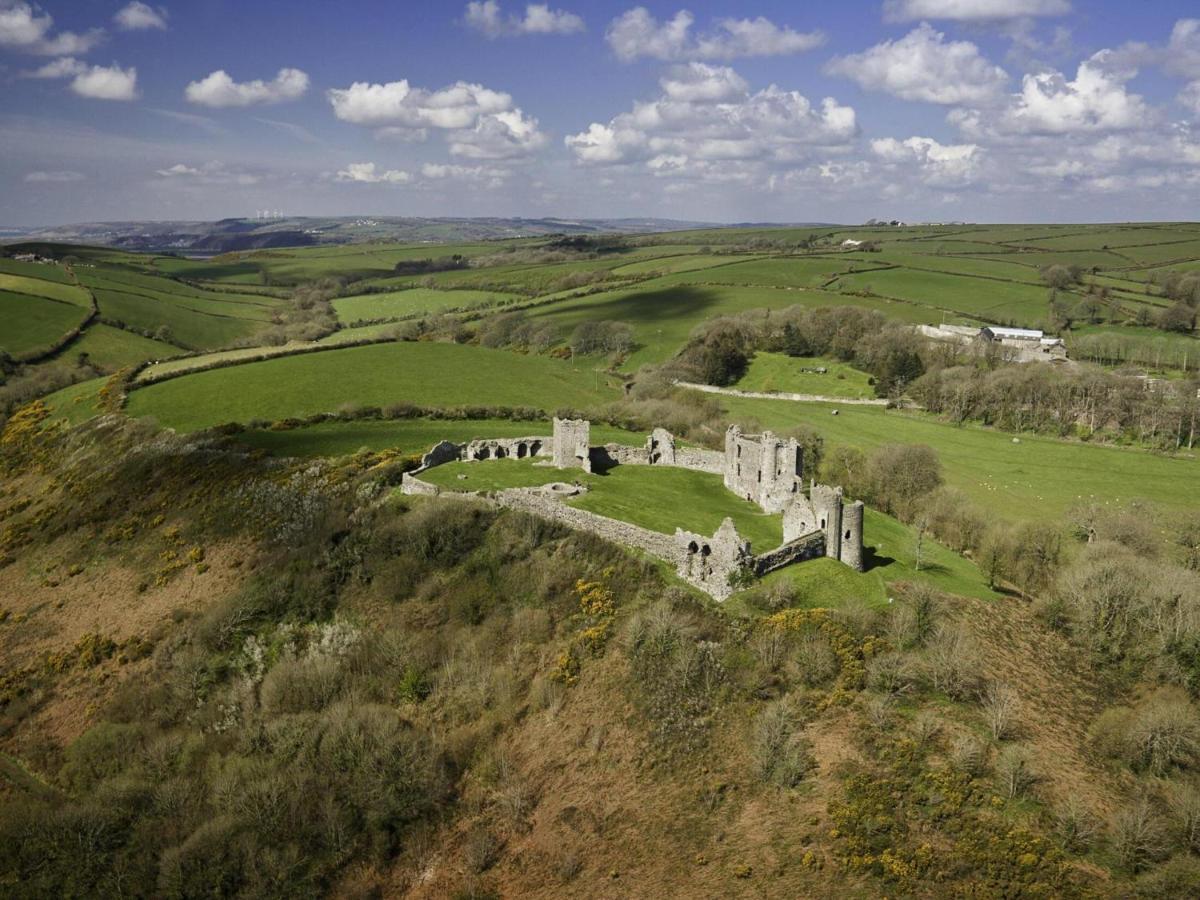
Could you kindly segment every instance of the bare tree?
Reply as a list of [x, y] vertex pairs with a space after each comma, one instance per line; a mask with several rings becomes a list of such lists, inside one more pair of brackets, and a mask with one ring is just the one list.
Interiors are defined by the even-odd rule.
[[1137, 872], [1164, 857], [1167, 852], [1167, 842], [1163, 827], [1150, 801], [1144, 796], [1117, 813], [1113, 821], [1111, 831], [1112, 846], [1122, 866], [1128, 871]]
[[982, 704], [987, 725], [994, 740], [1001, 741], [1011, 736], [1015, 726], [1015, 722], [1019, 709], [1019, 699], [1016, 691], [1003, 682], [991, 681], [987, 686], [982, 697]]

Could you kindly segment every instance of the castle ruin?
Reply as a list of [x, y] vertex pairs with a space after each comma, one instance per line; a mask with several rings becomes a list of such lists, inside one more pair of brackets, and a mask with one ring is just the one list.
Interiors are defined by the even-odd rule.
[[581, 419], [561, 419], [554, 417], [553, 422], [552, 453], [553, 465], [559, 468], [579, 468], [591, 473], [590, 421]]
[[402, 489], [407, 494], [439, 495], [442, 489], [419, 478], [422, 471], [455, 460], [480, 461], [505, 458], [550, 457], [536, 464], [589, 472], [615, 465], [671, 466], [720, 475], [726, 488], [771, 514], [780, 514], [784, 539], [780, 546], [756, 555], [750, 541], [739, 535], [733, 521], [726, 517], [711, 537], [677, 528], [672, 536], [577, 508], [568, 501], [588, 490], [584, 485], [559, 482], [532, 488], [514, 488], [474, 495], [499, 505], [522, 509], [646, 552], [673, 565], [678, 577], [722, 601], [749, 577], [761, 576], [798, 562], [824, 556], [862, 572], [864, 566], [863, 541], [864, 505], [859, 501], [845, 503], [843, 488], [812, 483], [805, 487], [803, 451], [796, 440], [780, 438], [769, 432], [753, 436], [732, 425], [727, 432], [724, 452], [681, 446], [667, 429], [655, 428], [642, 448], [613, 444], [591, 446], [588, 420], [554, 418], [552, 436], [475, 440], [462, 445], [442, 441], [422, 458], [422, 467], [403, 476]]

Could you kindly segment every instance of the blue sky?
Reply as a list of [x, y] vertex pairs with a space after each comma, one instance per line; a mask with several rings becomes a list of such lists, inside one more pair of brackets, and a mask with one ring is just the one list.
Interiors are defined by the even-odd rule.
[[653, 216], [721, 221], [861, 221], [874, 216], [920, 221], [1079, 221], [1194, 218], [1200, 195], [1200, 9], [1194, 1], [1042, 0], [848, 0], [832, 3], [416, 2], [309, 3], [219, 0], [155, 3], [0, 0], [0, 225], [130, 219], [208, 219], [272, 209], [307, 215]]

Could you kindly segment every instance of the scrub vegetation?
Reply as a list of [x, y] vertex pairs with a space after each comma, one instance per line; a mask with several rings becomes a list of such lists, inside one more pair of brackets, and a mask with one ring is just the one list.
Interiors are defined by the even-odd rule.
[[[1193, 897], [1200, 894], [1200, 496], [1196, 451], [1200, 230], [1194, 225], [718, 228], [658, 235], [555, 236], [441, 245], [362, 244], [239, 252], [204, 260], [54, 244], [5, 247], [0, 279], [0, 893], [16, 896], [418, 896]], [[589, 489], [568, 503], [669, 534], [678, 526], [710, 534], [728, 515], [759, 552], [780, 543], [779, 523], [701, 472], [626, 464], [592, 475], [511, 459], [440, 465], [424, 474], [443, 494], [406, 498], [396, 488], [435, 442], [550, 434], [553, 415], [589, 417], [593, 442], [640, 446], [660, 426], [688, 445], [720, 449], [728, 424], [798, 439], [806, 474], [866, 502], [863, 573], [821, 558], [748, 581], [723, 605], [689, 587], [658, 562], [582, 533], [462, 493], [577, 479]], [[999, 344], [927, 340], [912, 325], [1040, 327], [1065, 339], [1070, 363], [1021, 363]], [[815, 395], [819, 401], [737, 396], [739, 392]]]

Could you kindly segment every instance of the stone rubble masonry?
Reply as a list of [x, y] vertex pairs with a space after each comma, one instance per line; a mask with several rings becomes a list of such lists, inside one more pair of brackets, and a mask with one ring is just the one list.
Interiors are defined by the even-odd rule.
[[460, 458], [468, 460], [484, 460], [506, 458], [521, 458], [551, 455], [552, 438], [545, 436], [529, 436], [518, 438], [490, 439], [474, 440], [464, 445]]
[[581, 419], [560, 419], [556, 417], [553, 420], [553, 465], [559, 468], [579, 468], [591, 472], [590, 421]]
[[677, 528], [674, 537], [677, 573], [680, 577], [705, 591], [718, 600], [724, 600], [733, 592], [732, 579], [738, 572], [751, 567], [752, 559], [750, 542], [740, 537], [732, 520], [727, 516], [711, 538]]
[[755, 557], [753, 561], [753, 570], [755, 575], [760, 577], [777, 570], [801, 561], [812, 559], [825, 555], [825, 535], [820, 532], [813, 532], [792, 541], [788, 542], [773, 550]]
[[759, 505], [766, 513], [781, 513], [800, 491], [803, 485], [803, 452], [796, 439], [781, 439], [769, 431], [759, 435], [744, 435], [739, 426], [733, 425], [726, 431], [724, 469], [723, 475], [725, 486], [732, 492]]
[[642, 449], [613, 444], [591, 448], [589, 421], [554, 419], [554, 436], [471, 441], [463, 446], [443, 440], [422, 457], [422, 467], [401, 477], [402, 493], [437, 497], [443, 490], [418, 476], [429, 468], [459, 459], [472, 460], [552, 456], [554, 466], [592, 471], [615, 465], [669, 465], [722, 475], [727, 488], [772, 512], [782, 512], [784, 544], [755, 557], [750, 542], [739, 535], [732, 520], [726, 517], [712, 537], [678, 529], [672, 536], [580, 509], [563, 502], [570, 494], [549, 486], [485, 492], [453, 492], [458, 496], [472, 496], [504, 507], [517, 508], [650, 554], [673, 565], [679, 577], [720, 601], [730, 597], [739, 573], [749, 571], [758, 577], [800, 561], [824, 555], [863, 571], [862, 535], [864, 508], [861, 502], [845, 504], [842, 488], [813, 483], [806, 493], [802, 488], [802, 451], [796, 440], [779, 438], [772, 434], [746, 435], [734, 425], [727, 431], [725, 453], [678, 446], [672, 433], [656, 427]]

